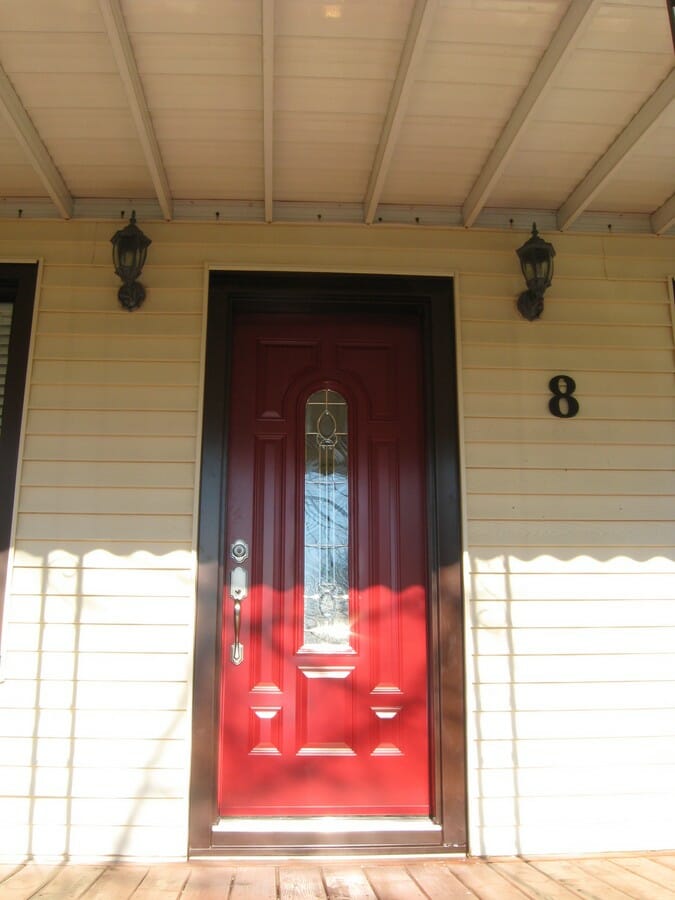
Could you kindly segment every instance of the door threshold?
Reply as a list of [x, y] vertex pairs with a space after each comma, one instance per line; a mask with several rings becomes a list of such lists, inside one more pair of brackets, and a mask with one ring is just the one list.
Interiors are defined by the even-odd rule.
[[270, 832], [290, 834], [304, 832], [341, 835], [357, 832], [361, 833], [400, 832], [413, 832], [440, 833], [442, 827], [427, 817], [393, 816], [316, 816], [314, 817], [243, 817], [221, 818], [212, 826], [212, 833], [243, 833], [255, 834]]
[[416, 852], [434, 852], [443, 847], [442, 827], [426, 816], [313, 816], [309, 817], [243, 817], [221, 818], [211, 828], [211, 848], [233, 852], [266, 850], [278, 853], [293, 851], [305, 853], [354, 851], [358, 850]]
[[189, 852], [188, 859], [192, 862], [243, 864], [256, 863], [295, 863], [313, 865], [325, 863], [333, 864], [338, 863], [372, 864], [387, 865], [403, 862], [410, 862], [455, 860], [464, 861], [470, 858], [465, 851], [457, 851], [445, 848], [427, 850], [421, 849], [400, 850], [395, 848], [375, 849], [360, 848], [335, 850], [322, 848], [302, 851], [284, 850], [246, 850], [239, 847], [230, 852], [223, 848], [205, 850], [194, 850]]

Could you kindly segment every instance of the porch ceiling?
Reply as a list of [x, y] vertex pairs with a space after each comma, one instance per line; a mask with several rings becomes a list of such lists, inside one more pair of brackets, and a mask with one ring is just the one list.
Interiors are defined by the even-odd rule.
[[139, 218], [265, 221], [415, 222], [461, 226], [523, 226], [534, 216], [541, 229], [675, 232], [675, 61], [668, 0], [23, 0], [0, 3], [0, 215], [68, 218], [117, 217], [135, 207]]

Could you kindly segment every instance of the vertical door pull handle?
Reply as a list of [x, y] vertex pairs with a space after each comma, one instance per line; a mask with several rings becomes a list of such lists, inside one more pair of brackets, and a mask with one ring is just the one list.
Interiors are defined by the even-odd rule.
[[230, 658], [233, 665], [239, 665], [243, 662], [244, 654], [244, 649], [240, 639], [241, 615], [241, 603], [248, 595], [248, 578], [247, 573], [241, 566], [237, 566], [231, 571], [230, 578], [230, 595], [234, 602], [233, 612], [234, 632], [234, 642], [231, 646]]

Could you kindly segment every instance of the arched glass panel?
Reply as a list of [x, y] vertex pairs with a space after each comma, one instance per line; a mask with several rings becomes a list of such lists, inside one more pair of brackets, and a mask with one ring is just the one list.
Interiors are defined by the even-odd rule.
[[305, 413], [304, 582], [304, 620], [303, 649], [336, 651], [349, 649], [349, 553], [348, 414], [346, 401], [337, 391], [322, 389], [312, 394], [307, 401]]

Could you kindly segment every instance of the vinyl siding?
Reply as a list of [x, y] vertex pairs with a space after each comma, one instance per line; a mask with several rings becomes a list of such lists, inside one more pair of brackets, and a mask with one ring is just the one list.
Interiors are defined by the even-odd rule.
[[[486, 854], [587, 852], [671, 846], [674, 840], [675, 748], [675, 452], [672, 308], [666, 273], [644, 241], [578, 241], [589, 255], [577, 275], [572, 264], [558, 272], [546, 298], [544, 318], [530, 327], [515, 319], [502, 284], [493, 279], [462, 277], [462, 333], [467, 545], [466, 587], [474, 654], [472, 662], [472, 850]], [[556, 419], [547, 410], [549, 377], [559, 373], [573, 376], [581, 412], [575, 419]]]
[[[6, 855], [64, 856], [184, 857], [186, 851], [192, 628], [194, 612], [194, 503], [197, 462], [202, 313], [202, 267], [197, 263], [188, 274], [161, 270], [167, 286], [153, 288], [154, 303], [133, 316], [117, 307], [115, 279], [109, 276], [109, 226], [76, 224], [73, 228], [33, 225], [38, 237], [27, 241], [45, 261], [31, 374], [7, 628], [3, 645], [4, 683], [0, 685], [0, 809], [0, 845]], [[13, 239], [1, 247], [16, 258], [28, 248], [6, 224], [0, 233]], [[192, 286], [183, 296], [180, 276]]]
[[[184, 857], [186, 850], [196, 523], [205, 267], [457, 275], [465, 528], [470, 834], [472, 853], [548, 853], [673, 847], [675, 795], [675, 586], [674, 538], [675, 400], [672, 301], [668, 280], [675, 268], [675, 239], [649, 237], [548, 235], [557, 248], [556, 273], [541, 322], [527, 323], [515, 311], [515, 299], [523, 287], [514, 250], [526, 238], [522, 233], [381, 227], [140, 224], [153, 241], [142, 280], [149, 292], [144, 307], [131, 315], [118, 307], [109, 240], [118, 223], [49, 223], [0, 221], [0, 259], [44, 259], [32, 364], [0, 688], [0, 845], [4, 856]], [[559, 372], [575, 377], [581, 410], [576, 419], [557, 419], [548, 414], [548, 380]]]

